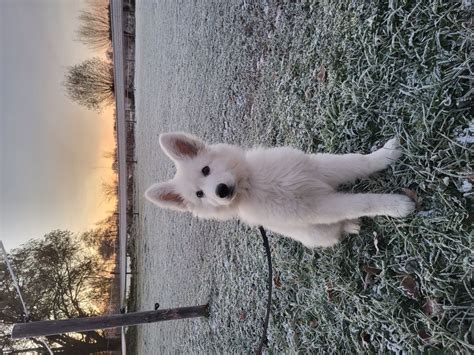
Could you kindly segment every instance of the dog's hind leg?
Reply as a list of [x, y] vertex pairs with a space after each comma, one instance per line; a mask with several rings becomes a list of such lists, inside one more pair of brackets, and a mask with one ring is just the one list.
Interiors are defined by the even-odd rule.
[[289, 226], [289, 225], [270, 228], [273, 231], [287, 236], [297, 241], [299, 241], [308, 248], [323, 247], [329, 247], [338, 243], [341, 239], [343, 234], [358, 234], [360, 229], [359, 220], [354, 219], [331, 224], [314, 224], [303, 226]]
[[318, 154], [312, 155], [312, 159], [316, 162], [317, 171], [323, 181], [335, 188], [342, 184], [349, 183], [361, 178], [365, 178], [371, 174], [386, 168], [393, 162], [397, 160], [402, 155], [398, 141], [395, 138], [390, 140], [380, 149], [370, 154], [365, 155], [361, 154], [345, 154], [341, 155], [325, 154]]
[[344, 230], [344, 226], [342, 222], [340, 223], [331, 224], [323, 225], [309, 225], [302, 227], [289, 228], [285, 234], [295, 240], [300, 241], [304, 245], [309, 248], [322, 247], [330, 247], [336, 244], [340, 241], [342, 234]]
[[318, 202], [318, 205], [313, 212], [312, 216], [308, 216], [308, 222], [320, 224], [330, 224], [359, 218], [364, 216], [373, 217], [383, 215], [394, 217], [404, 217], [415, 211], [415, 203], [407, 196], [399, 194], [372, 194], [374, 193], [360, 194], [333, 193], [321, 198]]

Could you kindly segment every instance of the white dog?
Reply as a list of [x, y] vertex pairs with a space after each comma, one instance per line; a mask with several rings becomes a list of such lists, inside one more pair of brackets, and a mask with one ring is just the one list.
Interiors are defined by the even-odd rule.
[[387, 142], [384, 147], [368, 155], [356, 154], [335, 155], [329, 154], [307, 154], [291, 147], [257, 148], [246, 151], [237, 146], [225, 144], [208, 145], [196, 137], [182, 133], [160, 134], [160, 144], [163, 150], [175, 163], [178, 172], [172, 180], [152, 185], [145, 193], [146, 198], [162, 207], [191, 212], [198, 217], [221, 219], [239, 218], [250, 225], [261, 225], [270, 230], [301, 242], [309, 248], [332, 246], [340, 240], [342, 233], [359, 233], [358, 217], [384, 215], [395, 217], [405, 217], [414, 211], [416, 205], [409, 197], [400, 194], [346, 193], [336, 191], [338, 186], [359, 179], [386, 168], [401, 155], [398, 142], [395, 138]]

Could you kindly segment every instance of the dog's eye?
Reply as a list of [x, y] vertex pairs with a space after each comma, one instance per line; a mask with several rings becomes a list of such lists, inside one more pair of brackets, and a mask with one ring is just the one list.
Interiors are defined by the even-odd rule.
[[202, 170], [202, 172], [204, 176], [208, 176], [210, 173], [210, 168], [207, 166], [205, 166]]
[[199, 198], [201, 198], [205, 195], [204, 194], [202, 190], [200, 190], [196, 192], [196, 196]]

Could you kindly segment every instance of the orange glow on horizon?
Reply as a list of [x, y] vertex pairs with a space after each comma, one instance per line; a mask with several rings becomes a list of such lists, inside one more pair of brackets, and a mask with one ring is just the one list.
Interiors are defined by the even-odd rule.
[[92, 196], [97, 200], [95, 204], [97, 207], [95, 211], [89, 211], [89, 217], [90, 225], [92, 226], [108, 217], [116, 209], [117, 198], [115, 197], [108, 200], [103, 188], [103, 184], [113, 184], [117, 179], [117, 174], [112, 170], [113, 158], [109, 156], [109, 153], [113, 153], [116, 147], [116, 140], [114, 136], [114, 106], [112, 105], [105, 108], [100, 114], [98, 118], [99, 122], [99, 128], [102, 132], [99, 147], [96, 158], [96, 171], [91, 182], [94, 186], [95, 191], [91, 191]]

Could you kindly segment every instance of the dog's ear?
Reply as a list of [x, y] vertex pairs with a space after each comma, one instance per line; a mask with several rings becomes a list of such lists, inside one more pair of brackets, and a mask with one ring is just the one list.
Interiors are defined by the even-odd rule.
[[159, 140], [161, 147], [166, 154], [173, 160], [181, 160], [189, 158], [193, 158], [199, 154], [205, 147], [205, 143], [200, 140], [196, 137], [188, 134], [182, 133], [165, 133], [160, 135]]
[[150, 201], [161, 207], [171, 209], [182, 211], [188, 210], [187, 209], [184, 199], [176, 190], [175, 184], [171, 180], [167, 182], [158, 183], [151, 186], [147, 189], [145, 193], [145, 197]]

